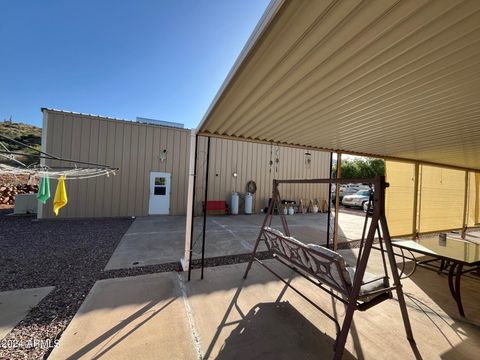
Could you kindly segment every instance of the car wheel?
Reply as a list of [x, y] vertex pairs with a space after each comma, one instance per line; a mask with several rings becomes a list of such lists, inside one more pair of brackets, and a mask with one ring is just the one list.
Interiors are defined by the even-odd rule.
[[362, 204], [362, 208], [364, 212], [367, 212], [368, 210], [368, 201], [364, 201]]

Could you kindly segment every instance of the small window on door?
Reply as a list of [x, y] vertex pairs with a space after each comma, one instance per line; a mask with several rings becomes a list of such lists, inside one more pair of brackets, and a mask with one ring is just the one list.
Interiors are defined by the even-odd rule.
[[166, 195], [166, 187], [159, 186], [155, 186], [154, 191], [154, 195]]
[[154, 187], [154, 195], [166, 195], [166, 178], [164, 177], [157, 177], [155, 178]]
[[164, 177], [156, 177], [155, 180], [155, 186], [159, 185], [164, 186], [166, 185], [166, 178]]

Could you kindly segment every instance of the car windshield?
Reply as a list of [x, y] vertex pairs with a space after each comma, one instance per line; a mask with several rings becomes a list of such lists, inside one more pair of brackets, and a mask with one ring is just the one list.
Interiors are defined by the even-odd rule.
[[364, 196], [368, 196], [370, 195], [370, 191], [366, 190], [362, 190], [360, 191], [359, 191], [355, 194], [357, 195]]

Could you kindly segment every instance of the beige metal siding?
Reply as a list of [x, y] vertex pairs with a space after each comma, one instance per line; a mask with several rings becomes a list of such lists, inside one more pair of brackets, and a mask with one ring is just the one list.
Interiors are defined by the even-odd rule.
[[[68, 205], [60, 210], [60, 217], [87, 217], [140, 216], [148, 215], [149, 185], [149, 175], [151, 171], [167, 172], [172, 174], [171, 215], [185, 214], [186, 179], [188, 170], [186, 159], [188, 152], [190, 131], [84, 115], [58, 111], [44, 110], [48, 112], [46, 119], [48, 126], [44, 123], [46, 144], [44, 145], [47, 152], [61, 157], [109, 165], [120, 169], [116, 176], [104, 177], [82, 180], [67, 180]], [[53, 197], [57, 182], [52, 180], [52, 199], [43, 207], [42, 218], [55, 218], [53, 212]], [[158, 158], [163, 149], [167, 149], [167, 160], [163, 163]], [[47, 162], [47, 164], [59, 166], [71, 166], [71, 163]]]
[[[305, 150], [296, 148], [280, 147], [258, 143], [246, 142], [217, 138], [211, 138], [208, 200], [224, 200], [230, 203], [231, 191], [237, 191], [245, 194], [247, 181], [254, 180], [257, 186], [257, 191], [254, 197], [254, 212], [260, 212], [268, 203], [271, 193], [273, 179], [323, 178], [328, 177], [329, 161], [329, 153], [320, 151], [308, 151], [311, 155], [311, 164], [308, 168], [305, 163]], [[318, 199], [321, 205], [328, 197], [328, 186], [319, 184], [311, 185], [295, 185], [282, 185], [280, 189], [282, 198], [297, 201], [301, 199]], [[196, 186], [196, 214], [201, 213], [201, 204], [204, 194], [204, 182], [206, 166], [207, 138], [200, 137], [198, 146], [197, 169], [198, 178]], [[275, 167], [275, 151], [278, 147], [279, 157], [278, 170]], [[274, 165], [270, 168], [270, 159], [274, 160]], [[238, 174], [237, 178], [233, 177], [234, 171]]]
[[[170, 205], [170, 215], [182, 215], [186, 214], [188, 163], [190, 131], [86, 115], [49, 110], [47, 112], [44, 138], [46, 151], [61, 157], [109, 165], [120, 169], [116, 176], [104, 177], [82, 180], [67, 180], [68, 205], [60, 210], [60, 217], [87, 217], [140, 216], [148, 215], [149, 189], [149, 175], [151, 171], [172, 173]], [[279, 158], [278, 171], [269, 166], [271, 150], [278, 146], [211, 138], [209, 199], [230, 201], [231, 191], [246, 192], [246, 183], [253, 179], [258, 186], [254, 199], [254, 211], [258, 212], [268, 203], [273, 178], [316, 178], [328, 176], [329, 153], [310, 150], [312, 162], [310, 169], [305, 166], [305, 151], [297, 148], [278, 147]], [[325, 185], [289, 185], [281, 189], [283, 198], [297, 200], [301, 198], [325, 200], [329, 194]], [[203, 199], [206, 155], [206, 138], [200, 136], [198, 151], [198, 178], [196, 190], [196, 214], [201, 213], [201, 203]], [[41, 218], [54, 218], [52, 207], [53, 194], [57, 184], [52, 181], [52, 199], [43, 208]], [[161, 163], [158, 155], [167, 149], [167, 160]], [[72, 166], [58, 161], [48, 164], [60, 166]], [[232, 175], [233, 171], [238, 173], [237, 180]]]

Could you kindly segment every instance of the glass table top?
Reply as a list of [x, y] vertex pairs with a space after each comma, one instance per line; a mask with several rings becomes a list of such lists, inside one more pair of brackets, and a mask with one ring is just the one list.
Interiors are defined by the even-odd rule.
[[404, 249], [448, 260], [452, 260], [469, 265], [473, 265], [480, 264], [480, 244], [463, 240], [457, 237], [447, 236], [446, 240], [442, 240], [437, 236], [426, 237], [418, 240], [414, 240], [392, 239], [392, 245]]

